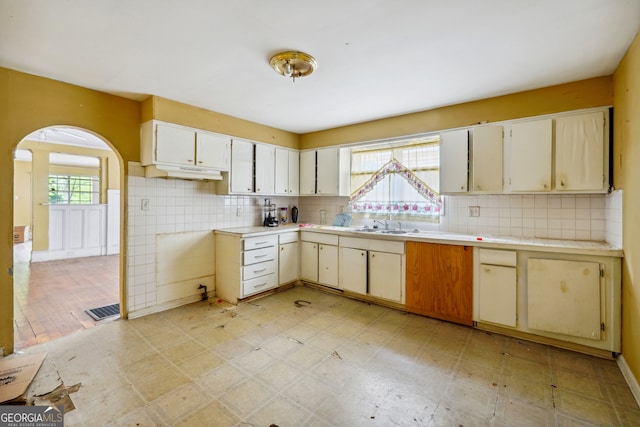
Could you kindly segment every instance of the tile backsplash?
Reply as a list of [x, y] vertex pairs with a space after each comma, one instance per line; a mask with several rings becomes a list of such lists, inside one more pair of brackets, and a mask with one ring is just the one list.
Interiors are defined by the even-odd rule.
[[[156, 277], [157, 235], [165, 233], [195, 232], [224, 228], [261, 225], [263, 218], [264, 196], [227, 196], [215, 194], [215, 182], [137, 177], [131, 165], [128, 180], [128, 197], [127, 294], [129, 311], [133, 312], [157, 305]], [[439, 224], [403, 221], [403, 226], [434, 231], [576, 240], [606, 241], [622, 248], [622, 191], [616, 191], [608, 195], [477, 195], [445, 197], [445, 212]], [[348, 208], [348, 197], [283, 197], [269, 197], [277, 207], [299, 206], [299, 223], [332, 224], [335, 216]], [[467, 216], [469, 206], [480, 206], [480, 217]], [[372, 222], [354, 220], [352, 225]]]
[[[573, 240], [606, 241], [613, 245], [622, 247], [622, 189], [607, 195], [479, 195], [445, 196], [444, 213], [438, 224], [431, 223], [402, 221], [405, 228], [415, 228], [432, 231], [537, 238]], [[326, 211], [326, 224], [332, 224], [334, 215], [348, 208], [348, 197], [300, 197], [300, 216], [303, 222], [321, 223], [320, 211]], [[480, 217], [468, 217], [469, 206], [479, 206]], [[353, 225], [371, 224], [371, 220], [354, 220]]]

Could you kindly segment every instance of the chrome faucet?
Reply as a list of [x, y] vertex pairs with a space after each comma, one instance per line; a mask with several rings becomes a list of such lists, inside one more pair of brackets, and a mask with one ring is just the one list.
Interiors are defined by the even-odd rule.
[[384, 220], [380, 221], [381, 220], [376, 220], [374, 219], [373, 223], [378, 223], [383, 225], [385, 230], [388, 230], [389, 228], [388, 220]]
[[398, 222], [398, 229], [401, 230], [402, 230], [402, 224], [399, 220]]

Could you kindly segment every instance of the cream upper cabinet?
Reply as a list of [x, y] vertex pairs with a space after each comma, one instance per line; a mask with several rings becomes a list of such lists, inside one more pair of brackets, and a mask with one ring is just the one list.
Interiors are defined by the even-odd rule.
[[296, 151], [280, 148], [275, 148], [275, 194], [286, 195], [298, 195], [299, 191], [299, 153]]
[[500, 193], [503, 189], [503, 126], [488, 125], [474, 127], [472, 131], [472, 188], [474, 192], [491, 193]]
[[463, 193], [468, 191], [468, 137], [469, 133], [467, 129], [463, 129], [444, 132], [440, 133], [440, 192], [444, 194], [457, 193]]
[[317, 167], [316, 176], [317, 188], [316, 190], [317, 194], [321, 194], [338, 195], [338, 180], [339, 154], [337, 148], [317, 149]]
[[299, 168], [300, 195], [311, 195], [350, 196], [350, 148], [330, 147], [314, 150], [304, 151], [300, 153]]
[[185, 166], [191, 168], [199, 168], [222, 171], [229, 171], [229, 155], [230, 137], [225, 135], [213, 133], [176, 124], [152, 120], [141, 125], [141, 163], [146, 166], [153, 165], [166, 165]]
[[509, 169], [509, 176], [510, 190], [514, 192], [539, 192], [551, 190], [552, 154], [552, 118], [513, 123], [511, 127], [511, 147]]
[[300, 187], [300, 154], [297, 150], [292, 152], [290, 149], [288, 157], [288, 191], [289, 195], [298, 195]]
[[314, 195], [316, 192], [316, 150], [311, 150], [309, 151], [303, 151], [300, 153], [299, 168], [299, 181], [300, 185], [299, 192], [300, 195]]
[[276, 147], [264, 144], [255, 144], [255, 193], [264, 194], [274, 194], [275, 172], [275, 148]]
[[230, 143], [230, 137], [206, 132], [196, 131], [196, 166], [207, 167], [224, 171], [229, 171]]
[[233, 139], [231, 148], [230, 193], [251, 193], [254, 191], [253, 182], [253, 157], [254, 145], [252, 142], [239, 139]]
[[196, 132], [192, 129], [175, 125], [158, 123], [155, 130], [156, 134], [155, 162], [164, 164], [195, 165], [195, 140]]
[[607, 165], [605, 153], [605, 121], [604, 112], [600, 111], [591, 113], [561, 117], [555, 119], [555, 189], [562, 191], [607, 191], [606, 181]]

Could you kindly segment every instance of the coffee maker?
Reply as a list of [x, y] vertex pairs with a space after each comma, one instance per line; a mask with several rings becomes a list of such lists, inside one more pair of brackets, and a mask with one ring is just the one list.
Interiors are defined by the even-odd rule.
[[264, 215], [263, 226], [268, 227], [277, 227], [279, 222], [276, 211], [276, 205], [271, 203], [271, 199], [267, 198], [266, 197], [264, 205]]

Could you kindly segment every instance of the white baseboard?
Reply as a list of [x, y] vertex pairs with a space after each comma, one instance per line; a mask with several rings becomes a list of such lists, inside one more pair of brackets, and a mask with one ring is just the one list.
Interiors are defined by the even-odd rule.
[[618, 355], [617, 362], [619, 367], [626, 381], [629, 386], [634, 397], [640, 407], [640, 385], [632, 372], [626, 362], [623, 355]]

